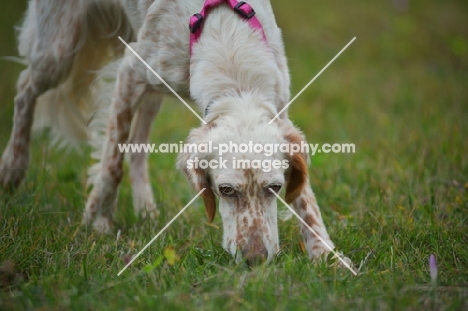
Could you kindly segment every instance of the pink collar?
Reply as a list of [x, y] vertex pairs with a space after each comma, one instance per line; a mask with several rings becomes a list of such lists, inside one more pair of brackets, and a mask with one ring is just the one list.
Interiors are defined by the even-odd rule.
[[207, 16], [208, 10], [221, 4], [226, 1], [234, 12], [238, 14], [247, 21], [252, 28], [261, 32], [264, 42], [267, 43], [267, 40], [262, 26], [260, 22], [255, 15], [254, 9], [247, 3], [243, 1], [231, 0], [206, 0], [201, 11], [193, 15], [190, 19], [189, 25], [190, 33], [190, 55], [192, 55], [192, 48], [193, 44], [197, 42], [200, 38], [203, 26], [203, 22]]

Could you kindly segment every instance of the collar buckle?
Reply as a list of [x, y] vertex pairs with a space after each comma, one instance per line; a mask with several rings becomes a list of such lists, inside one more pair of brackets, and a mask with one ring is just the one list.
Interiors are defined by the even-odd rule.
[[194, 34], [200, 27], [204, 19], [204, 17], [199, 13], [195, 13], [190, 19], [189, 26], [190, 32]]
[[252, 7], [247, 3], [243, 1], [239, 1], [234, 7], [234, 11], [241, 16], [248, 20], [249, 19], [255, 15], [256, 13]]

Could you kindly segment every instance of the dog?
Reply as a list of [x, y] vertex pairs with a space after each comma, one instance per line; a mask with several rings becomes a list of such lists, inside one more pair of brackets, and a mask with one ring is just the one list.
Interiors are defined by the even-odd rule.
[[[269, 125], [274, 116], [284, 108], [290, 98], [288, 69], [281, 32], [275, 21], [271, 5], [268, 0], [252, 0], [247, 3], [230, 0], [176, 0], [172, 1], [154, 0], [79, 0], [71, 1], [49, 0], [30, 0], [26, 16], [19, 33], [19, 55], [28, 61], [28, 66], [19, 77], [15, 102], [14, 123], [10, 139], [1, 159], [0, 170], [0, 184], [7, 188], [16, 188], [23, 178], [28, 166], [30, 133], [33, 122], [58, 129], [58, 133], [74, 141], [94, 139], [86, 124], [96, 121], [95, 106], [91, 103], [96, 96], [96, 71], [110, 63], [114, 64], [112, 99], [105, 118], [104, 143], [98, 142], [100, 149], [93, 155], [100, 160], [90, 171], [89, 183], [92, 187], [84, 210], [83, 223], [101, 232], [109, 232], [117, 202], [117, 192], [123, 173], [124, 154], [119, 151], [118, 143], [147, 143], [152, 122], [159, 110], [163, 97], [171, 92], [138, 58], [118, 40], [119, 36], [178, 93], [193, 100], [203, 114], [204, 124], [190, 132], [187, 142], [196, 145], [211, 143], [216, 146], [226, 142], [268, 144], [299, 144], [306, 141], [304, 135], [293, 125], [285, 111]], [[192, 167], [187, 162], [196, 159], [214, 160], [216, 153], [179, 153], [177, 164], [198, 191], [205, 189], [202, 193], [208, 221], [212, 221], [215, 215], [217, 196], [223, 225], [223, 247], [239, 261], [243, 258], [250, 263], [269, 261], [280, 251], [278, 232], [276, 195], [284, 188], [286, 202], [291, 203], [296, 212], [316, 233], [311, 232], [304, 224], [300, 224], [305, 248], [311, 259], [322, 258], [335, 246], [327, 232], [314, 194], [309, 183], [307, 167], [308, 155], [303, 152], [286, 153], [278, 151], [269, 157], [261, 153], [229, 152], [223, 156], [231, 165], [237, 159], [263, 161], [267, 159], [285, 161], [289, 165], [274, 168], [269, 172], [259, 169], [230, 167], [223, 169]], [[135, 212], [155, 217], [157, 211], [148, 177], [146, 155], [134, 152], [130, 157], [130, 170]]]

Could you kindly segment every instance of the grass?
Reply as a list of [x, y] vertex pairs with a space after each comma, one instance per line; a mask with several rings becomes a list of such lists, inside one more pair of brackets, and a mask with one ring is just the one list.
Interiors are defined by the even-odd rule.
[[[33, 140], [30, 168], [26, 179], [14, 196], [0, 191], [0, 310], [42, 310], [212, 310], [304, 310], [309, 309], [350, 310], [460, 310], [468, 308], [468, 121], [468, 15], [467, 4], [461, 1], [411, 1], [407, 9], [398, 9], [392, 1], [362, 1], [355, 3], [334, 0], [314, 3], [298, 1], [273, 3], [278, 24], [283, 30], [292, 80], [292, 95], [297, 93], [353, 36], [358, 38], [290, 108], [291, 118], [306, 134], [310, 143], [353, 142], [358, 151], [351, 155], [319, 155], [312, 158], [310, 177], [331, 237], [340, 249], [362, 268], [359, 276], [353, 277], [350, 272], [310, 263], [300, 245], [300, 234], [295, 221], [280, 223], [281, 254], [270, 265], [251, 269], [237, 265], [221, 248], [222, 225], [218, 216], [212, 226], [206, 225], [202, 203], [198, 200], [118, 278], [118, 273], [130, 256], [136, 254], [193, 196], [194, 192], [180, 173], [174, 170], [175, 156], [156, 154], [150, 156], [151, 180], [161, 213], [157, 221], [142, 220], [133, 216], [128, 178], [121, 188], [116, 222], [121, 236], [99, 236], [79, 226], [86, 196], [85, 181], [89, 158], [75, 153], [67, 154], [48, 147], [46, 136], [37, 135]], [[154, 125], [152, 142], [177, 142], [185, 138], [190, 128], [200, 122], [177, 100], [168, 100]], [[16, 80], [22, 66], [2, 60], [0, 66], [0, 150], [6, 145], [10, 131]], [[0, 11], [0, 55], [16, 55], [13, 27], [20, 19], [26, 4], [13, 2]], [[430, 283], [428, 260], [430, 254], [436, 254], [439, 273], [436, 287]]]

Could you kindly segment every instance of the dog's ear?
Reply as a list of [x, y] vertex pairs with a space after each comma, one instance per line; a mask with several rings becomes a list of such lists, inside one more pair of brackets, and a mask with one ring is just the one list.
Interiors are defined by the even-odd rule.
[[[196, 190], [200, 191], [205, 188], [201, 195], [204, 201], [205, 209], [209, 224], [213, 221], [216, 211], [216, 201], [215, 196], [211, 188], [211, 183], [205, 171], [202, 169], [189, 164], [189, 160], [193, 160], [197, 157], [201, 160], [203, 156], [196, 153], [196, 151], [192, 152], [184, 152], [180, 151], [177, 161], [177, 168], [183, 171]], [[204, 136], [203, 129], [197, 128], [199, 129], [193, 129], [190, 133], [187, 143], [192, 144], [196, 144], [200, 143], [202, 137]]]
[[216, 211], [216, 201], [215, 196], [211, 188], [211, 184], [208, 177], [205, 175], [205, 171], [200, 168], [189, 170], [184, 170], [189, 177], [196, 190], [200, 191], [205, 188], [201, 195], [203, 199], [205, 207], [205, 211], [209, 222], [211, 224], [214, 219]]
[[[285, 197], [285, 201], [289, 203], [293, 202], [301, 193], [304, 187], [307, 183], [308, 176], [307, 163], [307, 154], [299, 151], [292, 154], [287, 155], [289, 162], [289, 173], [286, 180], [287, 181]], [[302, 141], [305, 141], [305, 138], [301, 132], [289, 122], [284, 124], [283, 125], [283, 132], [286, 143], [299, 145], [300, 147]]]
[[289, 203], [293, 202], [301, 193], [307, 181], [308, 175], [306, 162], [305, 161], [300, 153], [294, 153], [290, 159], [290, 166], [291, 170], [288, 177], [286, 189], [285, 200], [288, 204]]

